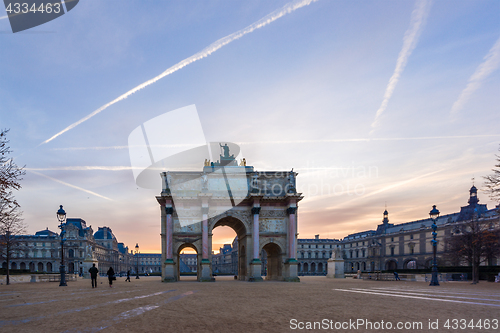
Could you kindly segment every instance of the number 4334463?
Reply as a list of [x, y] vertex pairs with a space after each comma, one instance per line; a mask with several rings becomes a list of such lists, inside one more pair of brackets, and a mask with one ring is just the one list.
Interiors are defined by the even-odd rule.
[[491, 329], [497, 330], [499, 326], [499, 322], [498, 319], [486, 319], [482, 320], [480, 319], [476, 320], [472, 319], [469, 321], [465, 319], [449, 319], [444, 323], [443, 327], [447, 329], [452, 329], [457, 330], [455, 329], [471, 330], [475, 329], [479, 330], [486, 329], [486, 330]]
[[61, 9], [61, 3], [43, 3], [38, 6], [34, 3], [30, 7], [28, 3], [9, 3], [6, 9], [8, 14], [13, 14], [11, 13], [17, 14], [21, 13], [25, 14], [30, 12], [35, 13], [37, 12], [42, 13], [60, 13]]

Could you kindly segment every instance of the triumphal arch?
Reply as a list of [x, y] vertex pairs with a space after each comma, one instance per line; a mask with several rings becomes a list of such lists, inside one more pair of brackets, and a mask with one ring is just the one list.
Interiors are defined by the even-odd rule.
[[259, 281], [263, 280], [261, 273], [262, 263], [261, 253], [265, 250], [267, 257], [267, 279], [290, 281], [299, 281], [296, 256], [297, 232], [297, 215], [298, 203], [303, 197], [296, 190], [295, 182], [297, 173], [293, 171], [256, 171], [243, 160], [239, 164], [227, 145], [221, 145], [222, 152], [217, 162], [205, 161], [202, 171], [170, 171], [161, 173], [162, 183], [162, 194], [156, 197], [161, 209], [162, 281], [169, 282], [179, 281], [179, 260], [181, 251], [188, 246], [197, 252], [198, 263], [197, 276], [199, 281], [213, 281], [212, 272], [212, 230], [219, 226], [229, 226], [236, 232], [238, 243], [238, 280]]

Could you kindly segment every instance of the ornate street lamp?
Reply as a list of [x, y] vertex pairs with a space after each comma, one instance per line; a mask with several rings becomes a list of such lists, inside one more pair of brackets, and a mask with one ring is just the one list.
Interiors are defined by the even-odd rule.
[[432, 278], [430, 284], [430, 286], [439, 286], [438, 278], [437, 261], [436, 252], [437, 254], [437, 231], [436, 233], [437, 228], [436, 221], [439, 216], [439, 212], [440, 213], [438, 209], [436, 209], [436, 205], [433, 205], [433, 209], [429, 212], [430, 218], [431, 218], [433, 222], [432, 226], [431, 226], [433, 230], [432, 234], [433, 238], [431, 242], [432, 242], [433, 248], [433, 259], [432, 274]]
[[63, 224], [66, 220], [66, 213], [63, 209], [63, 205], [60, 205], [60, 209], [56, 212], [58, 220], [60, 223], [59, 227], [61, 230], [61, 255], [60, 276], [60, 285], [58, 286], [67, 286], [65, 276], [64, 254], [64, 250], [65, 232]]
[[137, 264], [136, 269], [136, 279], [139, 279], [139, 255], [138, 257], [139, 251], [139, 246], [137, 242], [135, 247], [136, 261]]

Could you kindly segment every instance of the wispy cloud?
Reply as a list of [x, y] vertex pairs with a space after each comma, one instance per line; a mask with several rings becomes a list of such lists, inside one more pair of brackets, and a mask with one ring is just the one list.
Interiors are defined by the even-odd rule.
[[[25, 170], [30, 171], [90, 171], [94, 170], [109, 171], [120, 171], [129, 170], [135, 169], [131, 166], [65, 166], [63, 167], [57, 167], [35, 168], [25, 168]], [[135, 168], [136, 169], [138, 169], [142, 170], [142, 168]]]
[[91, 118], [106, 109], [110, 106], [120, 101], [125, 99], [136, 92], [177, 71], [190, 64], [201, 59], [205, 58], [224, 46], [232, 42], [257, 29], [261, 28], [290, 13], [300, 8], [308, 5], [318, 0], [298, 0], [288, 3], [283, 7], [271, 13], [259, 20], [253, 23], [245, 28], [220, 39], [210, 45], [199, 52], [185, 59], [171, 67], [159, 75], [143, 83], [132, 89], [110, 102], [102, 106], [93, 112], [83, 118], [72, 124], [43, 142], [39, 146], [47, 143]]
[[453, 116], [460, 111], [467, 102], [472, 94], [479, 88], [484, 80], [492, 73], [499, 68], [500, 62], [500, 37], [492, 47], [484, 58], [484, 61], [480, 64], [476, 70], [469, 79], [467, 85], [453, 105], [450, 112], [451, 116]]
[[[499, 138], [500, 134], [483, 134], [481, 135], [469, 135], [447, 136], [436, 136], [414, 137], [378, 138], [362, 138], [340, 139], [303, 140], [264, 141], [240, 142], [235, 142], [236, 144], [241, 145], [272, 144], [299, 144], [332, 143], [355, 142], [365, 142], [388, 141], [401, 141], [424, 140], [452, 140], [459, 139], [482, 138]], [[53, 148], [50, 150], [63, 151], [72, 151], [95, 150], [112, 150], [127, 149], [131, 146], [100, 146], [96, 147], [73, 147]], [[150, 147], [158, 147], [167, 148], [182, 146], [191, 147], [191, 144], [178, 144], [174, 145], [150, 145]], [[132, 146], [135, 147], [147, 147], [145, 146]]]
[[430, 7], [430, 0], [418, 0], [415, 5], [415, 7], [411, 15], [411, 20], [410, 25], [403, 38], [403, 46], [399, 54], [394, 72], [390, 79], [386, 89], [382, 103], [376, 113], [375, 118], [371, 125], [372, 133], [377, 125], [378, 125], [380, 117], [385, 110], [403, 71], [407, 63], [408, 59], [415, 47], [417, 43], [428, 14]]
[[0, 20], [8, 18], [7, 14], [6, 16], [4, 16], [0, 17]]
[[57, 148], [53, 148], [50, 150], [61, 151], [70, 151], [91, 150], [116, 150], [134, 148], [144, 148], [148, 147], [155, 148], [167, 148], [182, 147], [191, 148], [193, 144], [167, 144], [165, 145], [141, 145], [119, 146], [108, 146], [86, 147], [75, 147]]
[[89, 190], [84, 189], [80, 187], [73, 185], [46, 175], [35, 171], [33, 170], [29, 170], [32, 172], [38, 175], [46, 178], [64, 185], [70, 187], [84, 192], [110, 201], [114, 201], [113, 200], [109, 198]]
[[[379, 189], [360, 196], [358, 196], [352, 199], [335, 205], [336, 206], [326, 208], [326, 210], [330, 210], [344, 208], [342, 207], [348, 206], [354, 202], [359, 202], [359, 201], [384, 192], [407, 185], [421, 179], [428, 177], [446, 170], [446, 168], [444, 168], [417, 176], [407, 180], [396, 182]], [[307, 198], [303, 201], [308, 203], [319, 200], [327, 199], [328, 198], [338, 196], [335, 194], [328, 194], [325, 195]]]

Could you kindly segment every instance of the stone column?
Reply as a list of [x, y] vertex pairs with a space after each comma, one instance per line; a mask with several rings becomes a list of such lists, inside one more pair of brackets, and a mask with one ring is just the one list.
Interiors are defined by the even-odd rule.
[[163, 277], [163, 282], [172, 282], [177, 281], [177, 274], [174, 260], [173, 259], [173, 219], [172, 217], [173, 213], [172, 200], [166, 200], [164, 209], [162, 208], [164, 211], [165, 221], [165, 246], [165, 257]]
[[[208, 213], [203, 212], [202, 217], [202, 258], [203, 260], [207, 260], [209, 259], [208, 248]], [[205, 209], [208, 211], [208, 208]]]
[[[161, 256], [160, 267], [163, 267], [162, 263], [164, 263], [166, 259], [166, 216], [165, 203], [160, 201], [161, 226], [161, 234], [160, 232], [161, 240]], [[128, 263], [127, 266], [126, 270], [128, 270]], [[163, 268], [160, 269], [163, 270]]]
[[285, 263], [284, 268], [284, 272], [283, 276], [285, 281], [294, 282], [300, 282], [298, 275], [298, 262], [295, 257], [296, 257], [296, 250], [295, 246], [296, 242], [296, 214], [297, 208], [295, 200], [291, 200], [288, 209], [287, 207], [288, 221], [288, 258]]
[[209, 209], [208, 204], [208, 200], [203, 198], [202, 203], [202, 252], [201, 269], [201, 273], [200, 282], [208, 282], [213, 281], [211, 273], [211, 264], [209, 258], [208, 230], [208, 213]]
[[295, 246], [296, 230], [296, 224], [295, 222], [297, 206], [293, 207], [292, 206], [287, 209], [287, 213], [289, 214], [289, 221], [288, 225], [289, 229], [288, 247], [289, 257], [291, 259], [296, 259], [296, 250]]
[[165, 243], [166, 249], [166, 259], [173, 259], [173, 223], [172, 219], [173, 211], [173, 207], [169, 206], [171, 207], [165, 207], [166, 221], [166, 245]]
[[259, 250], [260, 246], [259, 227], [259, 216], [261, 208], [258, 200], [255, 200], [253, 207], [251, 211], [253, 215], [252, 238], [253, 242], [253, 258], [250, 264], [250, 270], [251, 268], [249, 279], [252, 282], [263, 281], [261, 274], [262, 267], [262, 263], [260, 259], [260, 255]]

